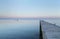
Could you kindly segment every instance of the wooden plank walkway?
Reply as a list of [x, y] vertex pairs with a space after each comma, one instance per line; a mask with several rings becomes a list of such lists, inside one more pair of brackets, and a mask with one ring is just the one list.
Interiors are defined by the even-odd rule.
[[41, 26], [43, 34], [43, 39], [60, 39], [60, 27], [54, 24], [49, 23], [44, 21], [41, 21]]

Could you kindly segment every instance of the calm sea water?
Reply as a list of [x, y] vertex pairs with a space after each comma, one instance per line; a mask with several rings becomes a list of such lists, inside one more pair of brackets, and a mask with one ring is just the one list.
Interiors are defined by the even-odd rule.
[[[39, 39], [39, 24], [40, 26], [39, 22], [40, 24], [40, 20], [33, 20], [29, 19], [31, 20], [25, 20], [27, 19], [23, 20], [8, 20], [10, 19], [6, 20], [7, 19], [3, 20], [1, 18], [0, 23], [0, 39]], [[42, 19], [42, 20], [55, 24], [60, 26], [60, 19]]]
[[0, 20], [0, 39], [39, 39], [39, 20], [18, 20], [20, 21], [14, 20]]

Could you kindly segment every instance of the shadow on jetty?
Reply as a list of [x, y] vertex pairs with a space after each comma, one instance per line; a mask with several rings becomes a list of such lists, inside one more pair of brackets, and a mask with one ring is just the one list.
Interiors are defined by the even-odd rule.
[[43, 21], [40, 21], [40, 39], [47, 39], [47, 37], [45, 33], [44, 31], [43, 33], [42, 27], [42, 23], [41, 22], [46, 22], [42, 20]]
[[41, 20], [40, 22], [40, 39], [43, 39], [42, 27], [41, 28], [42, 24], [41, 26]]

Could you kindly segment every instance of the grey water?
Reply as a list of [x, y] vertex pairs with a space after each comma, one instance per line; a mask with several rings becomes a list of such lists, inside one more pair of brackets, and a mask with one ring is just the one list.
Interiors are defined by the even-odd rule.
[[39, 20], [17, 20], [19, 21], [13, 20], [0, 20], [0, 39], [39, 39]]
[[[40, 24], [40, 19], [38, 19], [39, 20], [35, 19], [37, 20], [33, 19], [27, 19], [29, 20], [25, 19], [18, 20], [14, 19], [16, 20], [12, 19], [14, 20], [10, 19], [0, 19], [0, 39], [39, 39], [39, 35], [40, 31], [39, 33], [40, 29], [39, 30], [40, 26], [39, 28]], [[46, 21], [50, 23], [55, 24], [60, 26], [60, 19], [41, 19], [42, 20]]]

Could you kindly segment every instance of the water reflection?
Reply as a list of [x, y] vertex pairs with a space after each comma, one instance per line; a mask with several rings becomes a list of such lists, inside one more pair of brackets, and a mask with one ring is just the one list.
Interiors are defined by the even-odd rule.
[[18, 21], [8, 20], [0, 20], [0, 39], [39, 39], [39, 21], [35, 20], [20, 20], [17, 22]]

